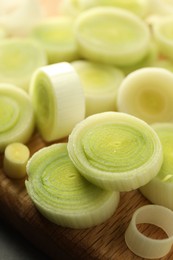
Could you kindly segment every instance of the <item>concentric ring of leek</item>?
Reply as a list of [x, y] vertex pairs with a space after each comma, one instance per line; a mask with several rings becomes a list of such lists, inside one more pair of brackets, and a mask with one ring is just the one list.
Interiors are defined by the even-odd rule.
[[78, 44], [79, 52], [81, 55], [83, 57], [90, 60], [112, 64], [119, 66], [130, 65], [134, 64], [142, 60], [148, 51], [149, 47], [150, 39], [150, 33], [148, 27], [144, 21], [132, 13], [128, 11], [124, 10], [120, 8], [108, 7], [95, 7], [81, 13], [77, 18], [75, 24], [75, 32]]
[[173, 87], [173, 73], [163, 68], [143, 68], [135, 71], [129, 74], [123, 81], [119, 88], [118, 95], [117, 99], [118, 111], [128, 113], [140, 118], [150, 124], [157, 122], [173, 122]]
[[36, 70], [32, 78], [30, 87], [29, 91], [36, 116], [36, 122], [39, 132], [44, 140], [48, 142], [67, 137], [75, 125], [80, 121], [84, 119], [85, 113], [85, 100], [82, 86], [78, 75], [70, 63], [66, 62], [58, 63], [44, 66]]
[[28, 179], [26, 182], [26, 187], [29, 195], [37, 208], [46, 218], [55, 223], [62, 226], [74, 228], [86, 228], [100, 224], [112, 216], [118, 206], [119, 200], [119, 192], [106, 191], [92, 184], [82, 177], [69, 158], [67, 150], [67, 143], [58, 143], [41, 149], [32, 156], [28, 162], [27, 167]]
[[77, 60], [71, 63], [77, 72], [80, 78], [84, 91], [86, 102], [86, 116], [97, 113], [107, 111], [113, 111], [117, 110], [117, 95], [118, 89], [120, 84], [124, 78], [124, 73], [119, 69], [115, 67], [110, 65], [97, 63], [89, 61], [83, 60]]
[[29, 86], [31, 77], [34, 71], [38, 68], [42, 66], [47, 64], [47, 60], [45, 52], [42, 49], [36, 42], [26, 39], [8, 38], [0, 42], [0, 82], [4, 82], [8, 83], [13, 84], [24, 89], [24, 90], [28, 91]]
[[173, 35], [172, 31], [173, 23], [173, 18], [168, 16], [161, 19], [157, 22], [153, 23], [152, 28], [154, 38], [161, 53], [162, 54], [168, 58], [172, 60], [173, 60]]
[[21, 89], [14, 85], [2, 83], [0, 85], [0, 152], [3, 152], [7, 145], [13, 142], [19, 142], [26, 143], [30, 138], [33, 132], [35, 126], [34, 113], [30, 98], [23, 89]]
[[50, 64], [65, 61], [72, 61], [78, 58], [78, 52], [77, 45], [74, 33], [74, 21], [72, 18], [65, 16], [61, 16], [57, 18], [48, 18], [43, 21], [35, 26], [32, 31], [31, 36], [33, 38], [39, 42], [39, 43], [45, 51], [47, 55], [49, 65]]
[[91, 115], [82, 121], [75, 127], [70, 135], [67, 148], [72, 161], [84, 177], [96, 185], [109, 190], [128, 191], [139, 187], [149, 182], [159, 171], [163, 160], [162, 155], [162, 147], [159, 138], [153, 129], [145, 122], [135, 117], [124, 113], [114, 112], [104, 112], [99, 114]]
[[172, 150], [173, 144], [173, 123], [156, 123], [152, 125], [153, 129], [155, 130], [159, 137], [163, 148], [163, 163], [161, 168], [159, 172], [156, 177], [155, 177], [147, 184], [140, 188], [141, 193], [149, 200], [153, 203], [155, 204], [159, 204], [169, 208], [173, 211], [173, 148]]

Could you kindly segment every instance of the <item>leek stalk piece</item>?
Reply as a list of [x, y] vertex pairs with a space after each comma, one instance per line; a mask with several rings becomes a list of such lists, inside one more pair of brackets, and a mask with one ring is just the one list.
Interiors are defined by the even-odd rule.
[[109, 190], [128, 191], [138, 188], [149, 182], [159, 171], [163, 162], [162, 147], [159, 138], [155, 132], [146, 122], [128, 114], [116, 112], [105, 112], [89, 116], [77, 125], [69, 136], [68, 144], [67, 148], [72, 161], [84, 177], [96, 185]]
[[26, 175], [26, 165], [30, 156], [30, 152], [28, 147], [25, 145], [21, 143], [10, 143], [5, 149], [3, 165], [4, 167], [4, 171], [7, 176], [14, 179], [20, 179], [25, 177]]
[[[159, 259], [169, 253], [173, 243], [173, 212], [169, 209], [165, 207], [157, 205], [146, 205], [139, 208], [135, 211], [133, 215], [130, 223], [125, 233], [125, 240], [127, 245], [132, 252], [137, 255], [144, 259]], [[163, 239], [154, 239], [146, 236], [138, 230], [137, 225], [143, 223], [151, 224], [160, 228], [165, 231], [168, 237]]]
[[173, 211], [173, 149], [172, 151], [173, 143], [173, 123], [156, 123], [152, 125], [153, 129], [155, 130], [159, 137], [163, 148], [163, 163], [161, 168], [159, 172], [156, 177], [155, 177], [147, 184], [140, 188], [141, 193], [150, 201], [155, 204], [163, 205], [164, 206], [169, 208]]
[[19, 142], [24, 143], [28, 142], [34, 130], [35, 125], [35, 121], [33, 108], [28, 94], [23, 90], [13, 85], [9, 84], [1, 83], [0, 86], [0, 152], [3, 152], [7, 145], [14, 142]]
[[157, 122], [173, 122], [173, 73], [164, 68], [156, 68], [142, 68], [135, 71], [129, 74], [123, 81], [119, 88], [118, 95], [117, 99], [118, 111], [128, 113], [140, 118], [150, 124]]
[[66, 62], [62, 62], [41, 67], [42, 68], [37, 69], [33, 75], [32, 80], [29, 91], [36, 116], [36, 122], [39, 132], [44, 140], [48, 142], [63, 138], [69, 135], [75, 125], [80, 121], [84, 119], [85, 115], [85, 99], [82, 86], [78, 75], [72, 66], [72, 65]]
[[119, 192], [106, 191], [97, 187], [89, 182], [84, 178], [81, 175], [74, 166], [69, 158], [67, 150], [67, 143], [57, 143], [41, 149], [32, 156], [28, 162], [27, 167], [28, 179], [25, 183], [29, 195], [36, 207], [46, 218], [60, 226], [75, 228], [88, 228], [102, 223], [112, 216], [116, 209], [119, 203]]
[[49, 18], [45, 19], [34, 27], [31, 33], [31, 37], [38, 41], [41, 46], [45, 51], [47, 55], [49, 65], [50, 64], [65, 61], [72, 61], [78, 59], [79, 55], [78, 54], [78, 50], [76, 41], [74, 33], [74, 19], [71, 18], [66, 16], [60, 16], [56, 18]]
[[117, 110], [117, 94], [119, 86], [122, 81], [125, 77], [123, 72], [119, 69], [114, 67], [114, 66], [81, 60], [78, 60], [71, 63], [77, 72], [81, 80], [84, 91], [86, 102], [86, 116], [102, 112], [109, 111], [113, 111]]
[[104, 63], [113, 64], [117, 66], [126, 66], [134, 64], [140, 61], [144, 58], [147, 53], [149, 49], [150, 39], [150, 32], [147, 24], [141, 19], [134, 14], [129, 11], [120, 8], [108, 7], [95, 7], [83, 12], [76, 18], [75, 25], [75, 33], [78, 44], [79, 52], [82, 57], [87, 59]]
[[8, 38], [0, 42], [0, 82], [4, 82], [12, 84], [22, 88], [27, 92], [29, 87], [31, 77], [34, 71], [38, 68], [42, 66], [47, 64], [47, 60], [45, 52], [41, 48], [37, 43], [37, 42], [26, 39], [18, 38]]

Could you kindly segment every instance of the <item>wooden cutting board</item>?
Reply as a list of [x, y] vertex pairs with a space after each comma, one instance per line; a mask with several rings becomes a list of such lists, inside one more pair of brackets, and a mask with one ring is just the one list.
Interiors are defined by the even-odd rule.
[[[134, 255], [127, 247], [124, 240], [124, 234], [134, 211], [141, 206], [149, 203], [138, 190], [121, 194], [121, 198], [118, 208], [113, 216], [104, 223], [93, 228], [79, 230], [67, 228], [63, 228], [50, 222], [41, 215], [36, 209], [27, 194], [24, 183], [24, 179], [20, 180], [13, 180], [7, 177], [6, 176], [3, 171], [3, 154], [0, 157], [0, 214], [12, 225], [29, 240], [40, 249], [47, 254], [53, 259], [83, 259], [118, 260], [132, 260], [142, 259]], [[28, 145], [32, 154], [42, 147], [46, 146], [46, 145], [36, 132], [28, 144]], [[163, 233], [161, 230], [148, 226], [146, 230], [151, 235], [156, 238], [163, 238]], [[163, 258], [164, 260], [173, 259], [173, 247], [168, 255]], [[60, 250], [65, 253], [66, 256], [58, 258]]]

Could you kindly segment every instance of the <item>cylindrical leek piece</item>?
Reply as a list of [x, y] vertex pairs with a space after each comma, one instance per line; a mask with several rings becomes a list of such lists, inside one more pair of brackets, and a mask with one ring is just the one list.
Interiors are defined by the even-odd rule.
[[121, 83], [124, 78], [124, 74], [121, 70], [110, 65], [102, 64], [84, 60], [78, 60], [71, 63], [77, 72], [80, 78], [84, 91], [86, 103], [86, 116], [102, 112], [109, 111], [117, 111], [117, 95], [118, 89]]
[[162, 205], [169, 208], [173, 211], [173, 148], [172, 150], [173, 144], [173, 123], [156, 123], [152, 125], [153, 129], [155, 130], [159, 137], [163, 148], [163, 163], [161, 168], [158, 174], [147, 184], [140, 188], [141, 193], [149, 200], [153, 203], [156, 204]]
[[14, 85], [2, 83], [0, 85], [0, 152], [3, 152], [6, 146], [14, 142], [19, 142], [24, 143], [28, 142], [34, 130], [35, 124], [35, 120], [34, 113], [31, 101], [28, 94], [22, 89]]
[[158, 122], [173, 122], [173, 73], [163, 68], [142, 68], [130, 73], [125, 79], [124, 79], [120, 85], [117, 99], [118, 111], [130, 114], [140, 118], [150, 124]]
[[71, 160], [85, 178], [100, 187], [110, 190], [127, 191], [138, 188], [149, 182], [159, 171], [163, 162], [162, 147], [159, 138], [153, 129], [146, 122], [128, 114], [116, 112], [104, 112], [99, 114], [91, 115], [78, 124], [76, 126], [70, 134], [67, 147]]
[[46, 55], [42, 48], [40, 47], [38, 43], [32, 40], [27, 39], [7, 38], [0, 42], [0, 82], [14, 84], [19, 87], [23, 88], [24, 90], [28, 91], [29, 86], [32, 75], [36, 69], [42, 66], [47, 64], [47, 60]]
[[120, 8], [110, 7], [95, 7], [83, 12], [76, 18], [75, 25], [75, 32], [79, 50], [80, 55], [84, 58], [87, 59], [104, 63], [112, 64], [118, 66], [123, 66], [132, 65], [142, 60], [147, 53], [149, 48], [150, 40], [150, 34], [149, 29], [146, 23], [141, 19], [129, 11]]
[[65, 137], [69, 135], [75, 125], [80, 121], [84, 119], [85, 115], [85, 99], [82, 86], [78, 75], [72, 66], [72, 65], [66, 62], [62, 62], [45, 66], [38, 69], [33, 75], [31, 85], [29, 91], [36, 116], [36, 123], [40, 134], [45, 141], [54, 141]]
[[28, 162], [27, 167], [28, 179], [25, 183], [29, 195], [38, 210], [48, 219], [58, 225], [74, 228], [88, 228], [102, 223], [112, 216], [118, 206], [119, 200], [119, 192], [106, 191], [95, 186], [82, 177], [69, 158], [67, 150], [67, 143], [57, 143], [41, 149], [32, 156]]
[[[170, 250], [172, 246], [173, 242], [173, 212], [169, 209], [165, 207], [157, 205], [146, 205], [139, 208], [135, 211], [133, 215], [130, 223], [125, 233], [125, 240], [127, 245], [132, 252], [137, 255], [145, 259], [159, 259], [167, 254]], [[152, 224], [160, 228], [165, 231], [168, 237], [163, 239], [154, 239], [146, 236], [142, 233], [138, 229], [137, 225], [143, 223]]]
[[17, 179], [24, 178], [26, 175], [26, 165], [30, 156], [30, 152], [28, 147], [25, 145], [21, 143], [10, 143], [5, 149], [3, 165], [4, 167], [4, 171], [7, 176], [11, 178]]

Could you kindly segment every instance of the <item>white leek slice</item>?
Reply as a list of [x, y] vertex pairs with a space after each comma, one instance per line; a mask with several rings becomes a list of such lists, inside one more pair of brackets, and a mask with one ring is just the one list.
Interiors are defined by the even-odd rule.
[[77, 72], [81, 80], [82, 85], [84, 89], [84, 91], [86, 102], [86, 116], [93, 114], [102, 112], [107, 111], [113, 111], [117, 110], [117, 94], [119, 86], [122, 81], [124, 77], [124, 73], [119, 69], [114, 67], [114, 66], [81, 60], [78, 60], [71, 63]]
[[133, 116], [124, 113], [114, 112], [104, 112], [99, 114], [91, 115], [77, 125], [70, 134], [67, 148], [72, 161], [84, 177], [96, 185], [109, 190], [128, 191], [139, 187], [147, 183], [157, 174], [161, 167], [163, 159], [162, 156], [162, 147], [159, 138], [153, 129], [145, 122]]
[[33, 106], [35, 111], [36, 117], [36, 121], [38, 129], [42, 137], [46, 141], [53, 141], [68, 136], [71, 131], [76, 124], [80, 121], [84, 119], [85, 115], [85, 99], [82, 86], [79, 78], [72, 65], [66, 62], [49, 65], [42, 67], [35, 71], [33, 75], [31, 84], [30, 89], [30, 94]]
[[[125, 233], [125, 240], [127, 245], [132, 252], [137, 255], [145, 259], [159, 259], [169, 253], [173, 243], [173, 212], [165, 207], [157, 205], [146, 205], [139, 208], [135, 211], [133, 215], [130, 223]], [[146, 236], [138, 230], [137, 225], [145, 223], [150, 224], [157, 226], [162, 229], [166, 233], [168, 237], [163, 239], [154, 239]]]
[[118, 111], [128, 113], [140, 118], [149, 123], [162, 122], [169, 122], [173, 121], [173, 74], [166, 69], [162, 68], [141, 68], [129, 74], [123, 81], [119, 88], [118, 95], [117, 99]]
[[41, 48], [35, 41], [31, 41], [27, 39], [8, 38], [0, 42], [0, 82], [4, 82], [14, 84], [22, 88], [27, 91], [29, 87], [31, 77], [34, 71], [39, 67], [47, 64], [47, 60], [45, 52]]
[[140, 188], [141, 193], [149, 200], [153, 203], [165, 206], [173, 210], [173, 149], [172, 151], [173, 143], [173, 123], [157, 123], [152, 125], [153, 129], [155, 130], [159, 137], [163, 148], [163, 163], [161, 168], [159, 172], [156, 177], [155, 177], [147, 184]]
[[75, 32], [78, 44], [79, 52], [81, 56], [87, 59], [105, 63], [112, 64], [119, 66], [130, 65], [134, 64], [142, 60], [148, 51], [150, 42], [150, 32], [148, 27], [146, 23], [141, 19], [134, 14], [129, 11], [120, 8], [110, 7], [95, 7], [81, 13], [77, 18], [75, 24]]
[[7, 29], [10, 32], [11, 36], [24, 36], [28, 35], [28, 34], [34, 25], [42, 19], [42, 12], [41, 7], [38, 2], [37, 0], [1, 0], [0, 3], [0, 25], [4, 25]]
[[74, 33], [74, 20], [69, 17], [65, 16], [60, 16], [56, 18], [49, 18], [45, 19], [40, 23], [35, 26], [32, 31], [31, 36], [33, 38], [39, 42], [44, 50], [46, 51], [48, 59], [48, 63], [55, 63], [63, 61], [71, 61], [76, 59], [79, 58], [77, 45]]
[[172, 31], [173, 23], [173, 18], [168, 16], [163, 19], [163, 18], [158, 21], [154, 23], [153, 22], [152, 28], [153, 36], [158, 46], [160, 53], [166, 57], [172, 60], [173, 60], [173, 35]]
[[66, 143], [59, 143], [43, 148], [34, 154], [28, 162], [27, 166], [28, 180], [26, 183], [26, 187], [29, 195], [37, 208], [46, 218], [55, 223], [62, 226], [74, 228], [88, 228], [100, 224], [113, 215], [119, 203], [119, 193], [102, 190], [89, 182], [84, 178], [81, 175], [71, 162], [68, 155]]
[[4, 167], [4, 171], [7, 176], [11, 178], [18, 179], [24, 178], [26, 175], [26, 165], [28, 161], [30, 154], [29, 148], [25, 145], [21, 143], [10, 143], [5, 149], [3, 165]]
[[0, 152], [4, 151], [5, 147], [11, 143], [16, 142], [26, 143], [30, 138], [33, 132], [35, 125], [34, 117], [34, 113], [30, 98], [27, 93], [23, 90], [13, 85], [9, 84], [1, 83], [0, 86]]

